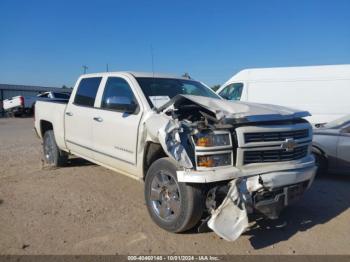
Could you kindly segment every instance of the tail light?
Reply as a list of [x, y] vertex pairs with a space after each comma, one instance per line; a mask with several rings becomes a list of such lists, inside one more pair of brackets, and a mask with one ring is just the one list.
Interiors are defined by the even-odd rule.
[[24, 105], [24, 97], [22, 96], [19, 97], [20, 101], [20, 103], [23, 107]]

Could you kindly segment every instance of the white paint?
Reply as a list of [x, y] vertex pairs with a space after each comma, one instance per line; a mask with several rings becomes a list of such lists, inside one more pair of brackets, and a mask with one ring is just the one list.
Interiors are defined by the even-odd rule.
[[308, 111], [313, 115], [307, 119], [313, 123], [328, 122], [350, 113], [350, 105], [349, 101], [350, 93], [350, 65], [330, 65], [328, 66], [316, 66], [294, 67], [247, 69], [240, 71], [231, 78], [217, 90], [218, 95], [229, 85], [233, 83], [244, 83], [241, 101], [274, 104]]

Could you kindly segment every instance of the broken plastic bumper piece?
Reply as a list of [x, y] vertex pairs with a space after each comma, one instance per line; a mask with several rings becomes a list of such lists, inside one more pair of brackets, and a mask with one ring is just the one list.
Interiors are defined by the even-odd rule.
[[229, 185], [229, 189], [226, 197], [218, 208], [212, 211], [211, 217], [208, 222], [208, 226], [217, 234], [226, 240], [233, 241], [237, 239], [248, 227], [248, 213], [257, 211], [272, 219], [278, 218], [280, 211], [286, 206], [297, 200], [301, 197], [311, 184], [315, 175], [316, 169], [314, 166], [292, 171], [272, 172], [267, 174], [255, 176], [247, 178], [240, 178], [230, 181]]

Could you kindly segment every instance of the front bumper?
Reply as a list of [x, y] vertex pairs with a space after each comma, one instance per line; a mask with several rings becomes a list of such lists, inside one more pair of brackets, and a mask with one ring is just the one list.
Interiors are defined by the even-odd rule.
[[316, 168], [313, 162], [311, 165], [297, 169], [269, 172], [249, 177], [243, 177], [229, 181], [229, 189], [227, 195], [219, 207], [211, 211], [211, 217], [208, 222], [208, 226], [215, 232], [226, 240], [233, 241], [237, 239], [249, 226], [248, 219], [248, 214], [257, 211], [272, 219], [278, 218], [280, 212], [283, 208], [301, 197], [313, 182], [317, 168]]
[[[270, 219], [277, 219], [282, 209], [301, 197], [312, 182], [313, 176], [308, 179], [309, 180], [291, 185], [286, 185], [282, 187], [273, 188], [269, 189], [264, 187], [262, 181], [259, 182], [259, 190], [252, 192], [248, 192], [248, 183], [247, 179], [235, 179], [229, 182], [229, 189], [225, 198], [219, 207], [211, 211], [211, 216], [208, 222], [208, 226], [216, 233], [223, 238], [229, 241], [234, 241], [249, 227], [248, 214], [257, 211], [263, 214]], [[258, 189], [258, 184], [254, 186]]]
[[253, 206], [251, 210], [256, 211], [264, 215], [270, 219], [277, 219], [279, 216], [281, 211], [287, 206], [296, 201], [300, 199], [308, 187], [309, 181], [298, 183], [296, 184], [278, 188], [270, 191], [268, 190], [263, 190], [258, 192], [254, 192], [252, 199], [251, 205]]
[[238, 178], [247, 177], [255, 177], [262, 176], [266, 177], [266, 181], [272, 181], [266, 183], [273, 185], [286, 182], [291, 184], [307, 180], [313, 176], [316, 171], [314, 159], [313, 155], [308, 155], [308, 156], [295, 161], [285, 162], [279, 162], [263, 164], [255, 164], [239, 167], [218, 168], [213, 170], [203, 171], [189, 170], [177, 171], [177, 178], [179, 182], [190, 183], [209, 183], [222, 181], [226, 181]]

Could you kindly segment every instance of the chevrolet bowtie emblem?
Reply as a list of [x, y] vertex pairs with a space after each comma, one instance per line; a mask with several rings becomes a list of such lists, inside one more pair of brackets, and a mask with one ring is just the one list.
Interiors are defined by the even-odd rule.
[[294, 150], [294, 149], [297, 145], [297, 144], [294, 140], [293, 138], [288, 138], [281, 144], [281, 148], [287, 150], [285, 151], [290, 152]]

